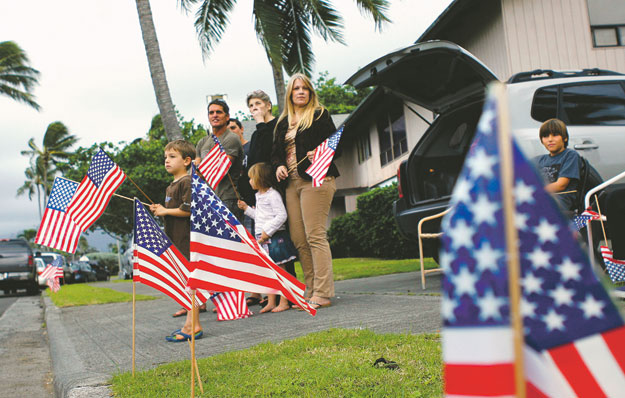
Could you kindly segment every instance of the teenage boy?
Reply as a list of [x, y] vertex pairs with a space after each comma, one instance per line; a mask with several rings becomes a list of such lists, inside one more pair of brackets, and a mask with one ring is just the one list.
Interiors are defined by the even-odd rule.
[[[150, 210], [156, 215], [164, 218], [166, 235], [170, 238], [179, 251], [188, 259], [190, 254], [190, 228], [191, 178], [187, 172], [195, 155], [195, 147], [185, 140], [175, 140], [167, 144], [164, 150], [165, 158], [164, 163], [166, 171], [173, 176], [173, 182], [167, 187], [165, 195], [165, 206], [158, 204], [150, 204]], [[183, 328], [166, 337], [167, 341], [173, 342], [190, 340], [192, 329], [192, 316], [183, 308], [172, 316], [173, 317], [186, 315], [187, 319]], [[202, 328], [199, 321], [199, 311], [195, 311], [195, 329], [196, 339], [202, 336]], [[204, 303], [200, 308], [206, 311], [206, 307]]]
[[[208, 110], [209, 125], [211, 125], [213, 134], [218, 138], [225, 152], [232, 164], [227, 174], [218, 185], [215, 190], [216, 195], [220, 198], [237, 219], [241, 220], [243, 214], [237, 205], [237, 198], [234, 185], [240, 176], [244, 154], [241, 142], [238, 135], [234, 133], [228, 128], [230, 119], [229, 112], [229, 108], [225, 101], [217, 98], [209, 103]], [[215, 144], [214, 140], [209, 135], [200, 139], [196, 147], [196, 164], [197, 166]]]
[[[574, 210], [576, 206], [575, 200], [577, 195], [576, 191], [578, 187], [579, 179], [580, 160], [579, 155], [574, 150], [568, 149], [569, 137], [566, 125], [560, 119], [549, 119], [542, 124], [539, 130], [539, 135], [541, 142], [550, 153], [540, 156], [536, 160], [537, 166], [546, 183], [545, 189], [549, 192], [556, 193], [556, 197], [561, 206], [564, 210]], [[566, 193], [558, 194], [560, 192], [568, 192]]]

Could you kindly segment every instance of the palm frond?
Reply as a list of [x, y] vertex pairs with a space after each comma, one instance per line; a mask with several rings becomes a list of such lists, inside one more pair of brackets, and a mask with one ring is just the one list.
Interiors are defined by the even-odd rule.
[[316, 33], [320, 35], [325, 41], [329, 40], [345, 44], [342, 34], [344, 27], [342, 18], [327, 0], [313, 0], [311, 1], [302, 2], [305, 10], [310, 16], [311, 25]]
[[357, 5], [363, 15], [369, 14], [373, 19], [375, 23], [375, 26], [378, 31], [381, 31], [384, 24], [391, 21], [385, 13], [389, 10], [389, 0], [356, 0]]
[[282, 59], [284, 67], [289, 75], [299, 72], [311, 75], [314, 62], [314, 55], [311, 49], [310, 27], [308, 17], [306, 10], [298, 0], [285, 0], [285, 18], [283, 21], [283, 25], [281, 37], [282, 41]]
[[196, 17], [195, 26], [204, 59], [209, 55], [221, 38], [229, 23], [228, 15], [234, 6], [235, 0], [205, 0], [201, 5], [196, 13]]

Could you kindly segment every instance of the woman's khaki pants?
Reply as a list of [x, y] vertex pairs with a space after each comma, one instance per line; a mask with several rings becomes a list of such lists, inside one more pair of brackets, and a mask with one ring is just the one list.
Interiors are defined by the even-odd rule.
[[304, 274], [306, 287], [306, 297], [310, 298], [314, 296], [329, 298], [334, 296], [334, 288], [331, 251], [327, 238], [326, 227], [329, 210], [336, 188], [334, 177], [326, 177], [321, 187], [313, 187], [312, 182], [299, 178], [289, 177], [286, 190], [286, 205], [291, 239], [297, 249]]

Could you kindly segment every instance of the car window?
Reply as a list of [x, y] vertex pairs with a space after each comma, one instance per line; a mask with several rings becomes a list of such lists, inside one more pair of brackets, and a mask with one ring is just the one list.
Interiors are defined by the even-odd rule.
[[54, 256], [48, 255], [41, 255], [40, 258], [47, 264], [51, 264], [54, 260]]
[[0, 251], [3, 253], [23, 253], [27, 251], [29, 251], [28, 250], [25, 243], [18, 242], [12, 241], [14, 242], [8, 241], [0, 241]]
[[562, 86], [562, 103], [563, 115], [562, 119], [569, 125], [625, 125], [625, 92], [622, 85], [618, 82], [612, 83], [573, 85]]
[[553, 86], [549, 87], [545, 87], [537, 90], [534, 96], [531, 111], [532, 118], [538, 121], [543, 122], [549, 119], [557, 117], [557, 100], [558, 86]]

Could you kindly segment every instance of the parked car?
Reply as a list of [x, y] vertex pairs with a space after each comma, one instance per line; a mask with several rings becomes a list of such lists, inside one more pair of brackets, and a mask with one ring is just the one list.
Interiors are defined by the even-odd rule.
[[46, 265], [43, 259], [39, 257], [35, 257], [34, 260], [36, 268], [39, 287], [44, 287], [44, 289], [47, 285], [47, 280], [41, 276], [42, 273], [46, 267]]
[[71, 270], [64, 256], [58, 253], [52, 252], [35, 252], [35, 258], [40, 258], [44, 261], [45, 265], [52, 264], [54, 260], [60, 257], [61, 259], [63, 271], [63, 277], [59, 279], [60, 284], [64, 284], [67, 279], [71, 278]]
[[[497, 78], [491, 71], [470, 53], [454, 43], [442, 41], [432, 41], [413, 45], [380, 58], [357, 72], [346, 82], [358, 88], [378, 85], [433, 112], [437, 116], [398, 170], [399, 199], [394, 203], [393, 212], [400, 231], [406, 238], [417, 239], [417, 225], [422, 218], [439, 213], [446, 209], [455, 183], [474, 136], [485, 98], [485, 87]], [[625, 74], [595, 69], [587, 69], [582, 71], [564, 72], [540, 70], [516, 74], [508, 80], [507, 85], [511, 130], [518, 144], [529, 159], [546, 152], [538, 137], [539, 126], [547, 119], [557, 117], [567, 124], [570, 136], [569, 147], [577, 151], [590, 162], [605, 180], [625, 170], [625, 158], [621, 155], [625, 144]], [[438, 242], [426, 240], [424, 250], [426, 255], [438, 258]], [[424, 224], [424, 232], [440, 231], [440, 221]]]
[[97, 262], [99, 261], [90, 261], [89, 264], [95, 273], [96, 275], [96, 280], [99, 281], [106, 281], [110, 279], [110, 275], [108, 267], [106, 265], [102, 265]]
[[95, 271], [91, 267], [87, 262], [80, 261], [70, 262], [70, 267], [72, 271], [71, 283], [80, 283], [93, 282], [97, 280]]
[[0, 239], [0, 288], [7, 294], [14, 293], [19, 289], [26, 289], [30, 295], [39, 293], [39, 287], [33, 253], [27, 241], [23, 239]]

